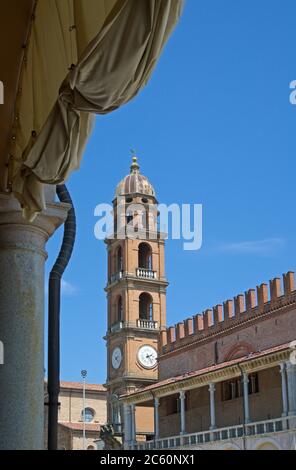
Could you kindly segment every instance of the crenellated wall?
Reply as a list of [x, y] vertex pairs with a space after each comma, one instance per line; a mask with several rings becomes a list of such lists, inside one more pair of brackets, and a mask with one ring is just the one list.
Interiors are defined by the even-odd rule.
[[[295, 277], [294, 272], [290, 271], [283, 275], [283, 290], [280, 278], [275, 278], [269, 281], [269, 286], [264, 283], [254, 289], [250, 289], [243, 294], [238, 294], [234, 299], [230, 299], [210, 309], [206, 309], [202, 314], [198, 314], [179, 323], [174, 326], [168, 327], [166, 331], [161, 331], [160, 346], [160, 359], [169, 352], [177, 350], [193, 343], [212, 338], [218, 335], [230, 333], [237, 326], [246, 327], [253, 319], [260, 318], [269, 318], [280, 309], [289, 306], [293, 309], [296, 304]], [[296, 338], [296, 323], [294, 333]]]

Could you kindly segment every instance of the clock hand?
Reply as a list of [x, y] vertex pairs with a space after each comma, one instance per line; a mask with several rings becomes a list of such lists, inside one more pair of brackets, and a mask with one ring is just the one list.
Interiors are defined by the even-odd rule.
[[153, 356], [151, 353], [150, 355], [146, 355], [146, 358], [150, 360], [151, 363], [153, 360]]

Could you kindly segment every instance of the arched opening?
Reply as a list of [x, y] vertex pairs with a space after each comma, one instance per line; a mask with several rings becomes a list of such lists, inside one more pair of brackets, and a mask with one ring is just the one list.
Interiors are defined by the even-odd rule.
[[117, 320], [118, 322], [122, 322], [123, 320], [123, 306], [122, 297], [120, 296], [118, 297], [117, 306]]
[[121, 246], [119, 246], [116, 253], [116, 271], [117, 273], [122, 271], [123, 269], [123, 263], [122, 250]]
[[230, 349], [224, 358], [224, 361], [228, 361], [249, 355], [254, 349], [251, 344], [243, 341], [240, 341], [230, 348]]
[[139, 268], [148, 269], [148, 270], [152, 270], [152, 250], [149, 244], [145, 243], [140, 243], [138, 249], [138, 264]]
[[139, 298], [139, 318], [144, 320], [153, 321], [153, 303], [151, 295], [147, 293], [142, 293]]
[[85, 421], [87, 423], [91, 423], [94, 419], [95, 415], [95, 411], [91, 408], [85, 408], [82, 412], [82, 421]]
[[95, 450], [95, 447], [93, 445], [89, 445], [87, 448], [87, 450]]
[[260, 444], [259, 445], [256, 449], [257, 450], [279, 450], [279, 449], [272, 441], [268, 441]]

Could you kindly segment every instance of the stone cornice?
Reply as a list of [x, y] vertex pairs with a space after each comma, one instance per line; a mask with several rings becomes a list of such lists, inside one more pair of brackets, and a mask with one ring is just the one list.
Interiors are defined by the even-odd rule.
[[135, 240], [144, 241], [148, 243], [151, 242], [156, 242], [164, 245], [166, 240], [168, 236], [167, 233], [163, 232], [154, 232], [146, 230], [145, 231], [141, 231], [135, 232], [135, 237], [134, 235], [133, 237], [134, 233], [128, 233], [124, 235], [126, 236], [118, 237], [118, 238], [113, 234], [108, 237], [107, 236], [104, 240], [105, 244], [109, 246], [118, 241]]
[[124, 339], [128, 338], [141, 337], [141, 336], [146, 337], [150, 337], [150, 336], [154, 337], [158, 337], [160, 333], [161, 329], [160, 328], [156, 328], [154, 329], [137, 327], [134, 323], [125, 323], [123, 327], [122, 326], [120, 330], [110, 331], [106, 332], [106, 334], [103, 339], [107, 340], [111, 337], [112, 337], [116, 336], [118, 338], [123, 337]]
[[124, 288], [131, 289], [139, 289], [139, 287], [144, 290], [153, 288], [157, 291], [163, 289], [163, 293], [169, 284], [167, 280], [162, 278], [158, 279], [146, 279], [140, 278], [135, 275], [128, 273], [124, 273], [121, 278], [107, 285], [104, 290], [108, 292], [116, 285], [120, 283]]
[[131, 382], [136, 383], [144, 383], [148, 385], [157, 383], [157, 379], [146, 378], [142, 376], [139, 376], [131, 373], [129, 374], [125, 374], [119, 377], [112, 379], [107, 380], [105, 384], [103, 384], [107, 387], [114, 386], [112, 385], [118, 384], [122, 385], [123, 383], [128, 384]]

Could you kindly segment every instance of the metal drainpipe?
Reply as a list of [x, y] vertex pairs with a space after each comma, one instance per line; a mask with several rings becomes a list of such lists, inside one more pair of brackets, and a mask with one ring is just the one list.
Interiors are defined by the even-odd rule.
[[48, 303], [48, 382], [47, 386], [48, 390], [48, 450], [57, 450], [58, 442], [58, 415], [60, 384], [60, 300], [61, 282], [62, 276], [68, 264], [71, 257], [75, 241], [76, 231], [76, 220], [74, 207], [69, 193], [65, 185], [57, 185], [56, 191], [60, 202], [72, 205], [64, 225], [64, 233], [61, 248], [55, 263], [50, 273], [48, 294], [49, 298]]

